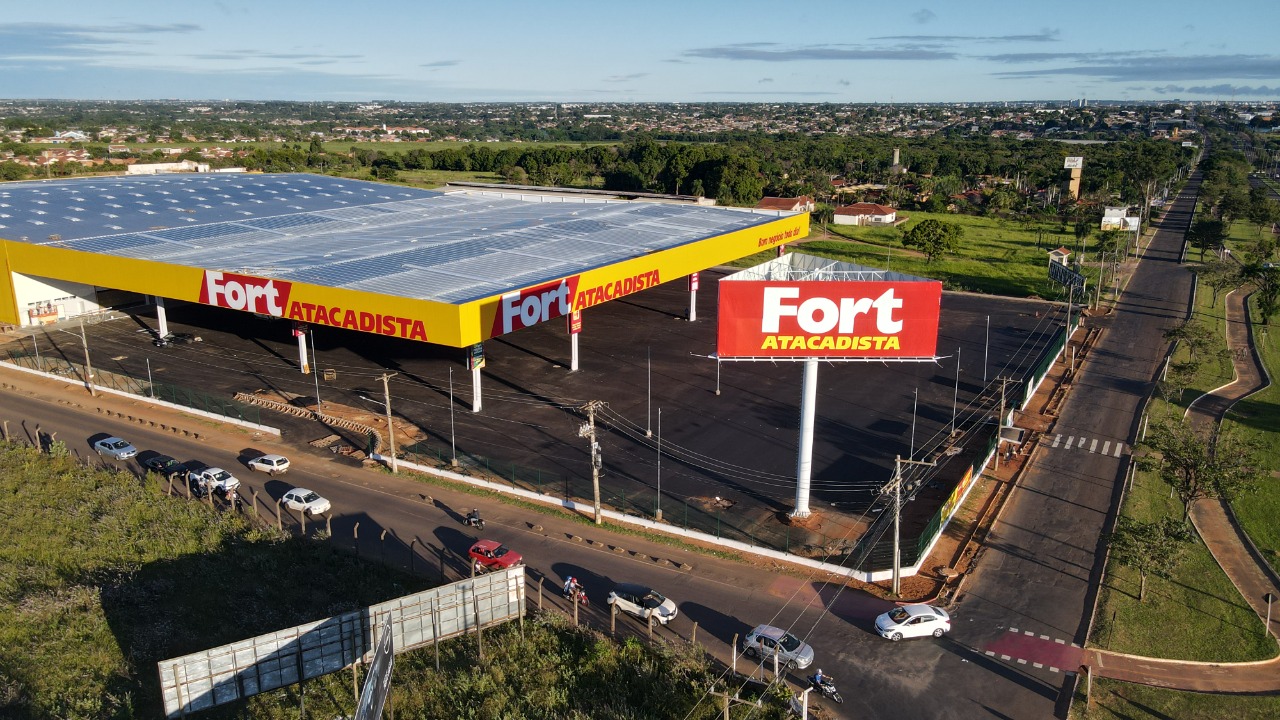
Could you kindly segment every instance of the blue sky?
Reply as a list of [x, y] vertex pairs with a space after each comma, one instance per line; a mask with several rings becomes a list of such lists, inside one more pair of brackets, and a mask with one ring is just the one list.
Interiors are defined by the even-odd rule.
[[664, 2], [437, 2], [431, 1], [231, 0], [68, 0], [56, 4], [6, 2], [0, 17], [0, 98], [205, 99], [332, 101], [393, 100], [436, 102], [556, 101], [943, 102], [1086, 98], [1124, 100], [1194, 99], [1257, 100], [1280, 98], [1280, 3], [1273, 0], [1054, 2], [923, 1], [891, 2]]

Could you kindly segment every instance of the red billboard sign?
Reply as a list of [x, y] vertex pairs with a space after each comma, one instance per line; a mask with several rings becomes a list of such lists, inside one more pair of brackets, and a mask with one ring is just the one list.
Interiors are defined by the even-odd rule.
[[941, 291], [941, 282], [841, 281], [758, 281], [745, 280], [719, 282], [718, 356], [723, 357], [809, 357], [830, 358], [893, 357], [934, 357], [938, 333]]

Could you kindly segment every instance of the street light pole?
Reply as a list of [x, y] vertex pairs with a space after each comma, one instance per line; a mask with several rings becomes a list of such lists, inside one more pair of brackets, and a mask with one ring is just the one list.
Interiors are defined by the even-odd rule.
[[457, 467], [456, 448], [456, 442], [454, 418], [454, 402], [452, 376], [452, 366], [449, 369], [449, 396], [450, 418], [451, 454], [451, 465]]
[[658, 410], [657, 441], [657, 490], [655, 504], [655, 519], [658, 523], [662, 521], [661, 496], [661, 427], [662, 409], [660, 406]]
[[385, 373], [380, 377], [384, 386], [384, 399], [388, 428], [389, 453], [391, 461], [391, 468], [393, 473], [398, 473], [398, 464], [396, 455], [394, 435], [394, 426], [393, 426], [388, 382], [390, 378], [399, 374], [397, 373]]
[[83, 318], [80, 321], [80, 332], [85, 358], [85, 381], [91, 395], [96, 398], [96, 393], [92, 379], [92, 371], [86, 333]]
[[314, 336], [315, 331], [312, 329], [310, 330], [312, 349], [312, 359], [315, 367], [312, 368], [315, 388], [316, 402], [316, 412], [318, 416], [323, 416], [319, 387], [319, 365]]

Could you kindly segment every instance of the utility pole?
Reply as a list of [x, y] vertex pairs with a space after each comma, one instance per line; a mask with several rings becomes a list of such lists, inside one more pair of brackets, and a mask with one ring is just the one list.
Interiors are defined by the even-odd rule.
[[388, 428], [389, 453], [391, 461], [391, 468], [393, 473], [398, 473], [398, 465], [396, 455], [394, 435], [388, 382], [390, 378], [399, 374], [397, 373], [385, 373], [380, 377], [384, 386], [384, 399]]
[[80, 319], [80, 332], [85, 358], [85, 381], [91, 396], [96, 397], [96, 393], [92, 378], [92, 370], [87, 342], [87, 337], [83, 319]]
[[599, 474], [602, 463], [599, 445], [596, 439], [594, 416], [595, 412], [603, 406], [602, 401], [594, 400], [585, 404], [581, 410], [587, 413], [588, 421], [579, 428], [579, 437], [587, 437], [590, 443], [594, 507], [594, 523], [599, 526], [602, 522], [602, 515], [600, 495]]
[[881, 489], [882, 493], [893, 493], [894, 530], [892, 591], [895, 596], [899, 595], [900, 591], [901, 559], [900, 546], [900, 519], [902, 504], [902, 465], [917, 465], [929, 467], [935, 466], [936, 462], [928, 461], [902, 460], [899, 454], [895, 459], [895, 467], [893, 477], [889, 483]]
[[997, 378], [1001, 384], [1000, 394], [999, 413], [997, 417], [997, 438], [994, 470], [999, 470], [1001, 439], [1006, 401], [1006, 386], [1010, 379], [1002, 376]]

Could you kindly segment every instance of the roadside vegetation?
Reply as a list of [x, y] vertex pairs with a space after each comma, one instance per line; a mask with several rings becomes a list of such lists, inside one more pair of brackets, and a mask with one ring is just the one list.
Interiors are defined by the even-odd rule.
[[[251, 525], [243, 517], [163, 494], [159, 482], [142, 481], [126, 473], [85, 466], [58, 442], [45, 454], [23, 445], [0, 443], [0, 648], [0, 716], [17, 720], [162, 717], [156, 661], [358, 608], [429, 587], [427, 581], [335, 550], [323, 537], [303, 540]], [[722, 710], [703, 694], [717, 676], [700, 647], [615, 640], [549, 613], [526, 620], [524, 642], [515, 623], [485, 632], [485, 663], [479, 664], [472, 638], [441, 643], [441, 673], [430, 651], [398, 655], [393, 684], [393, 701], [398, 717], [523, 718], [717, 718]], [[307, 681], [305, 689], [295, 686], [199, 713], [206, 718], [330, 718], [350, 715], [355, 705], [349, 671]], [[751, 717], [783, 718], [780, 701], [771, 699]], [[741, 706], [732, 715], [745, 718], [749, 706]]]

